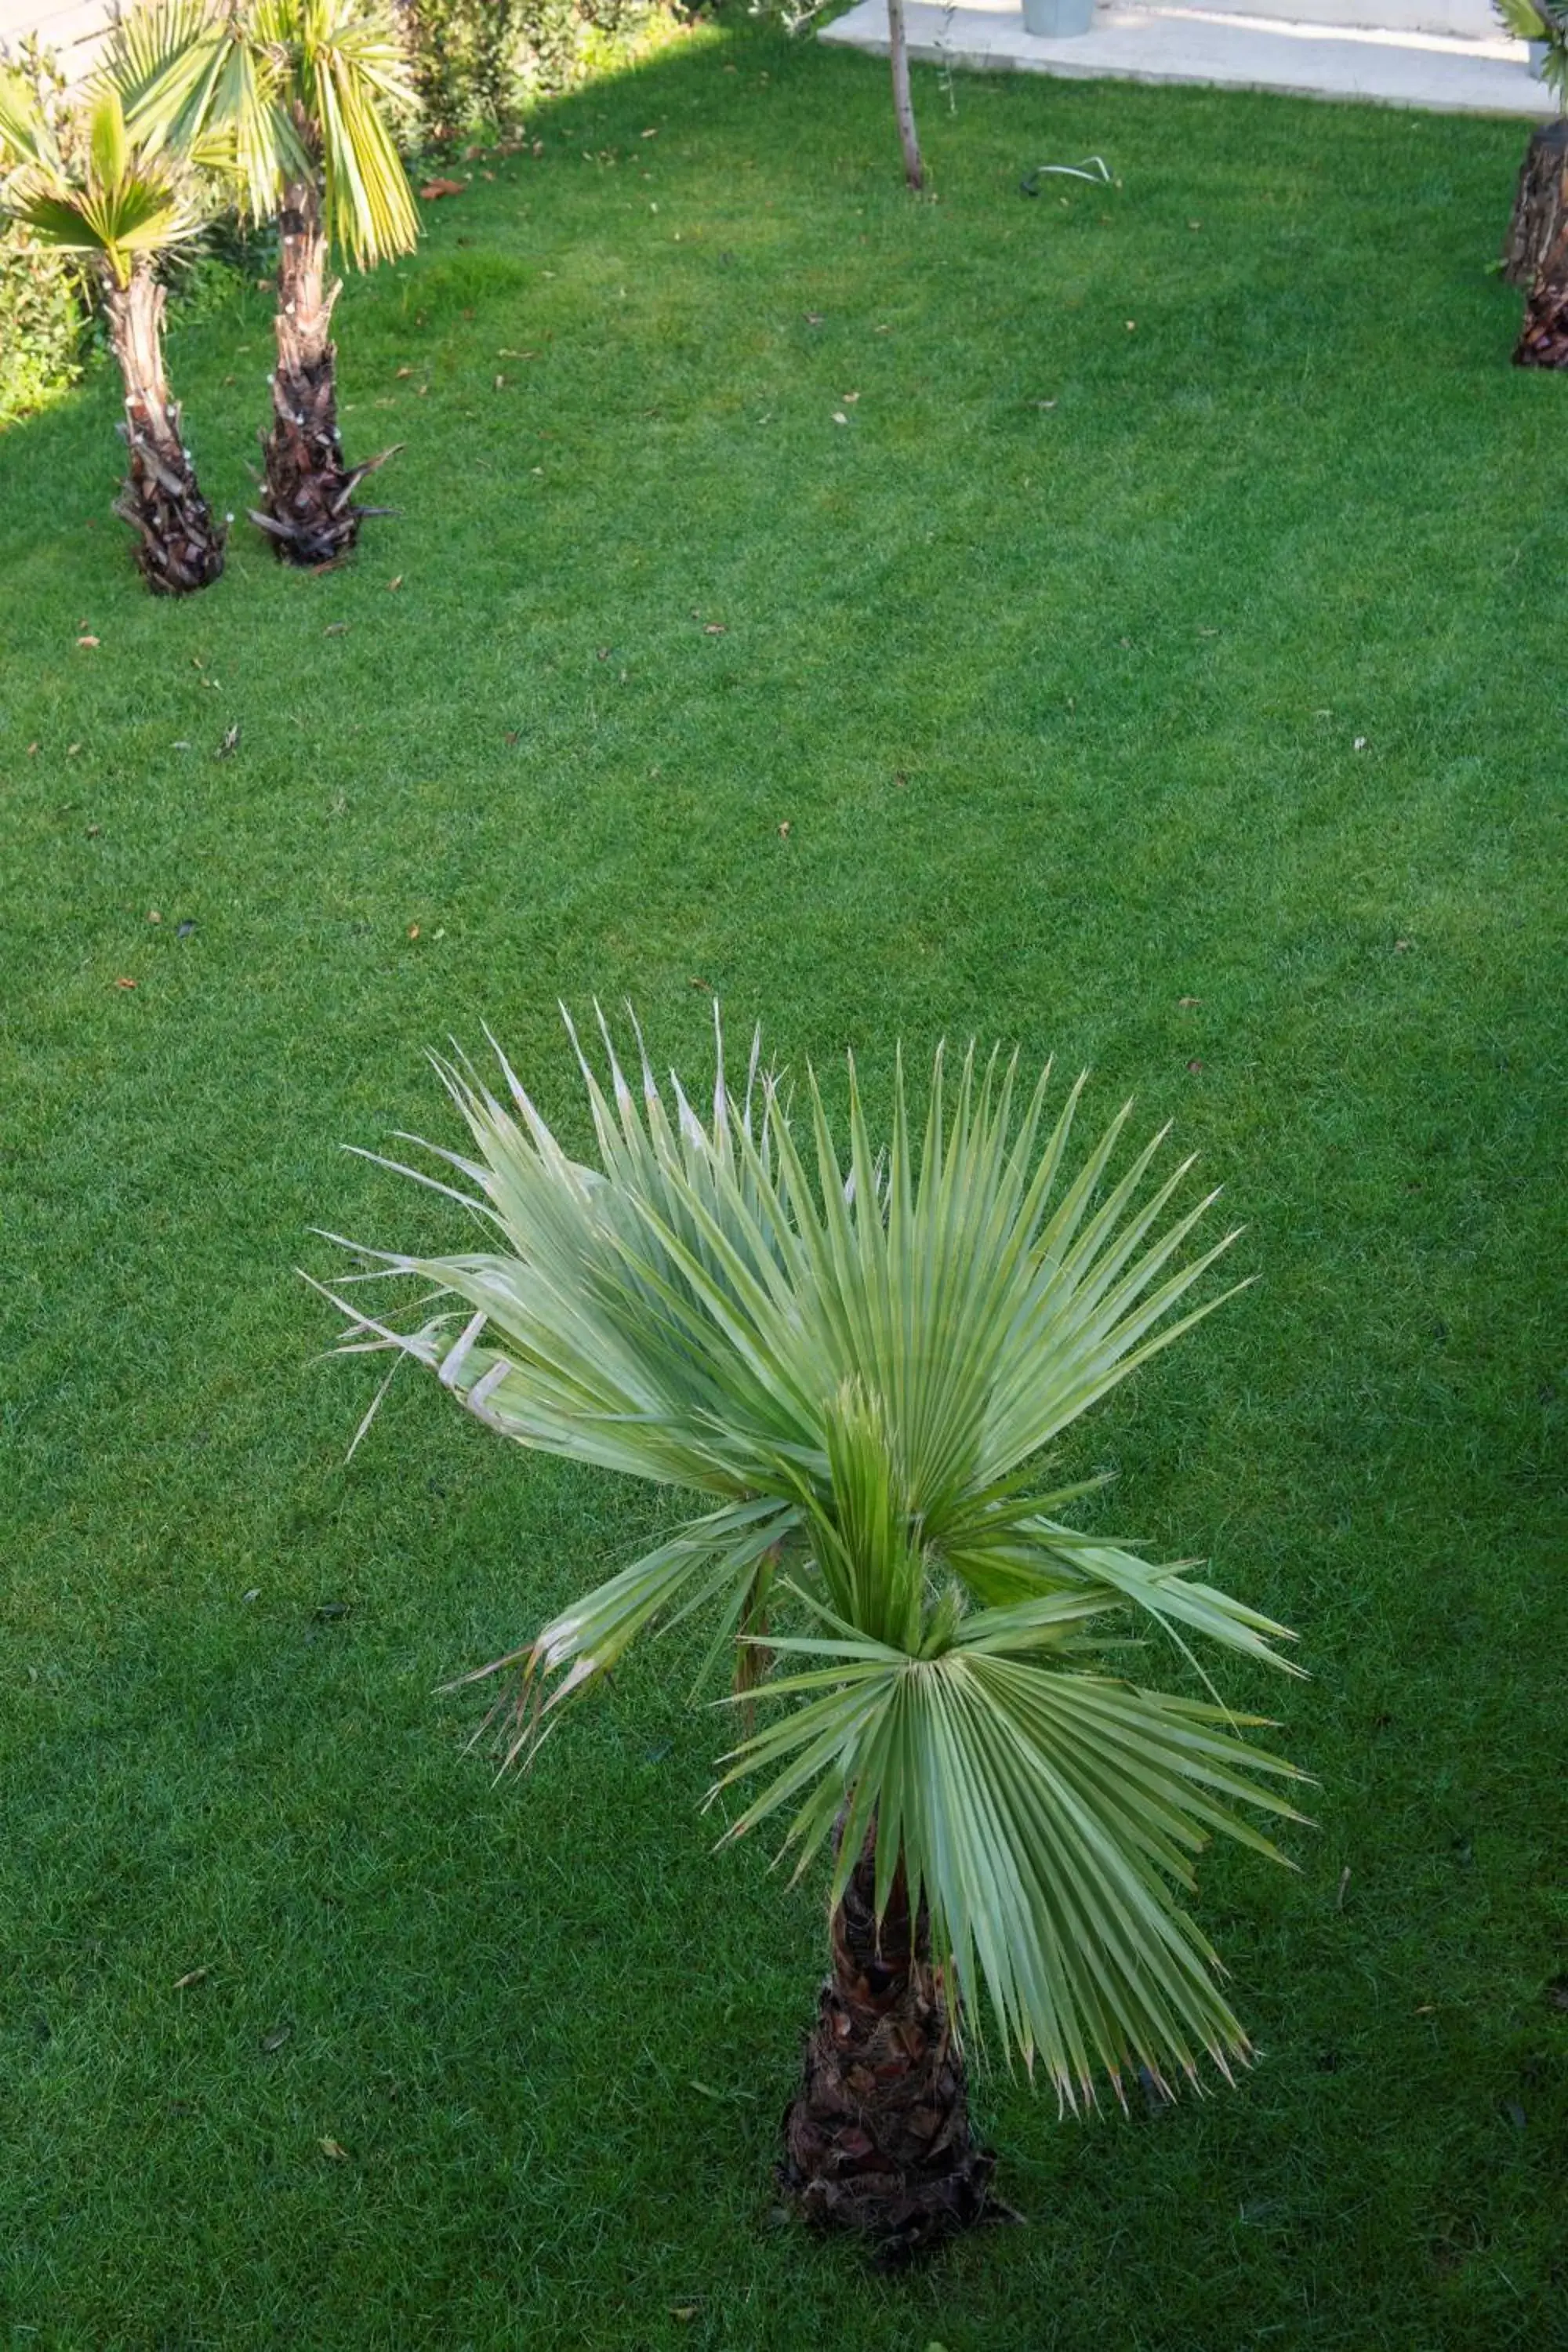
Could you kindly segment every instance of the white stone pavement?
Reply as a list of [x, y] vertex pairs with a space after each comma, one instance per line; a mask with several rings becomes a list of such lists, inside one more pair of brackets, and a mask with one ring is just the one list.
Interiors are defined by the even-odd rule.
[[[966, 0], [950, 9], [923, 0], [907, 0], [906, 25], [910, 55], [917, 59], [990, 71], [1016, 69], [1057, 76], [1210, 85], [1447, 111], [1543, 118], [1556, 114], [1555, 100], [1531, 70], [1525, 47], [1503, 35], [1482, 0], [1306, 0], [1322, 14], [1316, 22], [1293, 21], [1282, 12], [1289, 0], [1253, 0], [1248, 14], [1216, 0], [1206, 5], [1131, 5], [1124, 0], [1100, 0], [1090, 31], [1076, 38], [1046, 40], [1026, 31], [1018, 0]], [[888, 47], [886, 0], [861, 0], [849, 13], [821, 29], [822, 41], [885, 56]]]
[[46, 47], [58, 50], [64, 69], [74, 78], [89, 65], [109, 15], [104, 0], [0, 0], [0, 46], [14, 51], [22, 37], [36, 32]]

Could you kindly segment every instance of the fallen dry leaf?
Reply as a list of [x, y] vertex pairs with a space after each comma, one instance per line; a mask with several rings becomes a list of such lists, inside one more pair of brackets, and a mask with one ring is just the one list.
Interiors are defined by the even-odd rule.
[[160, 910], [153, 909], [148, 912], [147, 919], [151, 924], [161, 925], [163, 919]]
[[115, 979], [112, 983], [114, 988], [124, 991], [134, 990], [139, 984], [134, 978], [121, 976]]
[[1194, 1058], [1189, 1060], [1186, 1065], [1188, 1072], [1192, 1074], [1201, 1073], [1205, 1067], [1205, 1063], [1200, 1059]]
[[415, 923], [408, 926], [406, 937], [411, 940], [416, 940], [420, 936], [420, 927], [418, 923]]
[[847, 425], [848, 421], [847, 417], [841, 409], [833, 413], [833, 421], [839, 425]]
[[101, 642], [96, 635], [85, 634], [79, 636], [76, 642], [79, 647], [87, 648], [98, 648]]
[[320, 2139], [318, 2144], [323, 2155], [332, 2161], [347, 2161], [347, 2151], [340, 2143], [331, 2137], [324, 2137]]
[[804, 315], [805, 324], [814, 327], [820, 326], [824, 321], [823, 314], [809, 311]]
[[79, 753], [83, 746], [79, 742], [68, 746], [67, 756], [74, 756]]
[[1127, 331], [1131, 332], [1136, 331], [1136, 321], [1129, 319], [1125, 323]]
[[37, 754], [40, 749], [38, 741], [35, 740], [27, 746], [27, 755], [32, 756]]
[[466, 183], [438, 177], [422, 185], [418, 192], [422, 199], [436, 200], [465, 193]]
[[291, 2022], [285, 2021], [274, 2026], [262, 2039], [260, 2046], [265, 2054], [273, 2054], [283, 2047], [291, 2037], [294, 2030]]
[[204, 1964], [186, 1972], [174, 1980], [173, 1990], [181, 1990], [192, 1988], [205, 1979], [211, 1972], [210, 1964]]
[[1397, 939], [1394, 943], [1394, 951], [1402, 953], [1410, 951], [1413, 946], [1413, 941], [1408, 939]]
[[779, 835], [783, 838], [788, 838], [791, 833], [791, 822], [786, 820], [781, 822], [778, 827]]
[[395, 371], [395, 380], [401, 380], [410, 377], [414, 372], [410, 366], [402, 366]]
[[711, 622], [704, 625], [704, 633], [710, 635], [719, 635], [727, 633], [726, 625]]
[[1196, 1007], [1202, 1003], [1203, 1000], [1194, 995], [1184, 995], [1178, 999], [1179, 1007], [1183, 1009], [1189, 1009]]
[[400, 590], [404, 583], [404, 575], [397, 575], [387, 583], [388, 593]]
[[712, 992], [711, 984], [704, 979], [693, 976], [689, 979], [689, 986], [696, 990], [706, 992]]
[[494, 390], [498, 392], [504, 388], [506, 380], [504, 374], [497, 373], [494, 379]]
[[1352, 750], [1358, 752], [1363, 751], [1367, 746], [1368, 740], [1363, 736], [1359, 736], [1353, 739]]
[[86, 829], [87, 837], [93, 838], [100, 836], [103, 829], [101, 824], [94, 824]]
[[343, 621], [334, 624], [326, 625], [323, 630], [323, 636], [335, 636], [348, 633], [349, 625]]

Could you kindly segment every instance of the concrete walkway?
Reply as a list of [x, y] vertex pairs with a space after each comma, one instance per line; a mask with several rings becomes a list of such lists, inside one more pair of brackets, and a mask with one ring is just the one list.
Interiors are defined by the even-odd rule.
[[36, 33], [45, 47], [58, 51], [63, 70], [74, 80], [88, 67], [102, 36], [108, 15], [105, 0], [0, 0], [0, 46], [14, 53], [23, 37]]
[[[1209, 85], [1449, 111], [1547, 119], [1558, 111], [1551, 93], [1531, 75], [1524, 46], [1511, 39], [1451, 0], [1365, 0], [1360, 8], [1338, 0], [1336, 23], [1290, 21], [1278, 14], [1244, 14], [1226, 5], [1131, 5], [1123, 0], [1100, 0], [1090, 31], [1074, 39], [1046, 40], [1026, 33], [1017, 0], [970, 0], [948, 9], [926, 0], [907, 0], [906, 23], [910, 55], [918, 59], [988, 71], [1016, 69], [1058, 76]], [[859, 5], [821, 30], [821, 40], [884, 56], [888, 49], [886, 0], [859, 0]], [[1384, 10], [1405, 23], [1373, 26], [1342, 20]], [[1423, 20], [1466, 25], [1465, 33], [1416, 29]]]

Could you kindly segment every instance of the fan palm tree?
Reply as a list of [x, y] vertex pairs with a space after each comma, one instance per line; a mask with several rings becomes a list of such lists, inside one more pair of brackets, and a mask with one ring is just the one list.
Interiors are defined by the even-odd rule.
[[350, 467], [343, 456], [337, 418], [336, 353], [330, 329], [342, 282], [328, 278], [333, 244], [363, 269], [413, 247], [420, 228], [416, 203], [389, 125], [388, 111], [414, 102], [404, 55], [384, 0], [151, 0], [122, 21], [110, 40], [104, 68], [123, 97], [128, 121], [167, 138], [217, 137], [226, 142], [246, 210], [253, 219], [276, 219], [279, 236], [272, 425], [262, 436], [266, 476], [262, 507], [251, 518], [269, 535], [279, 556], [309, 567], [337, 560], [355, 543], [366, 509], [353, 503], [359, 486], [393, 451]]
[[1172, 1209], [1185, 1167], [1152, 1183], [1159, 1136], [1112, 1178], [1126, 1109], [1074, 1167], [1068, 1154], [1082, 1079], [1047, 1125], [1047, 1071], [1020, 1106], [1016, 1063], [963, 1061], [954, 1084], [938, 1054], [918, 1150], [900, 1066], [886, 1151], [876, 1150], [851, 1063], [846, 1146], [809, 1076], [799, 1137], [781, 1086], [752, 1065], [741, 1099], [727, 1088], [721, 1038], [710, 1118], [700, 1118], [676, 1079], [668, 1102], [644, 1060], [640, 1090], [626, 1082], [606, 1031], [608, 1091], [579, 1048], [598, 1164], [569, 1158], [503, 1059], [508, 1105], [466, 1065], [437, 1065], [473, 1137], [473, 1154], [437, 1152], [458, 1181], [422, 1177], [471, 1209], [479, 1246], [450, 1257], [366, 1250], [352, 1283], [405, 1274], [434, 1286], [439, 1313], [383, 1318], [338, 1290], [346, 1351], [395, 1350], [426, 1365], [479, 1421], [521, 1444], [704, 1495], [702, 1512], [483, 1673], [508, 1677], [495, 1720], [507, 1763], [531, 1754], [568, 1698], [603, 1676], [654, 1622], [709, 1612], [716, 1656], [739, 1650], [738, 1703], [768, 1711], [727, 1756], [713, 1795], [762, 1778], [724, 1833], [736, 1839], [783, 1811], [799, 1871], [830, 1842], [830, 1971], [786, 2126], [783, 2179], [810, 2217], [868, 2230], [900, 2251], [984, 2214], [991, 2160], [971, 2136], [959, 2031], [992, 2033], [1078, 2109], [1137, 2069], [1165, 2087], [1209, 2057], [1225, 2075], [1249, 2053], [1204, 1935], [1180, 1905], [1212, 1832], [1273, 1852], [1238, 1804], [1300, 1818], [1269, 1780], [1300, 1777], [1241, 1736], [1260, 1719], [1133, 1680], [1115, 1638], [1129, 1617], [1278, 1664], [1281, 1627], [1186, 1572], [1071, 1527], [1061, 1513], [1083, 1487], [1051, 1488], [1047, 1453], [1084, 1411], [1221, 1301], [1175, 1311], [1234, 1236], [1183, 1255], [1212, 1198]]
[[154, 273], [159, 261], [199, 231], [202, 218], [189, 187], [170, 158], [141, 149], [130, 139], [119, 99], [111, 89], [98, 94], [88, 118], [85, 157], [69, 161], [32, 85], [15, 70], [0, 68], [0, 161], [12, 166], [5, 184], [4, 209], [42, 242], [85, 258], [99, 281], [111, 345], [125, 384], [125, 417], [120, 427], [129, 449], [129, 472], [115, 510], [137, 532], [136, 561], [154, 593], [182, 594], [212, 583], [224, 569], [226, 529], [212, 517], [184, 440], [181, 408], [170, 394], [162, 346], [166, 292]]

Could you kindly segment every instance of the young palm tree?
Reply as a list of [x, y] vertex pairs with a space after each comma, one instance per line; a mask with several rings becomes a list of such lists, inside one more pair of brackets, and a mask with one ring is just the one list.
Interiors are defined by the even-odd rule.
[[964, 1059], [954, 1087], [939, 1053], [918, 1150], [900, 1067], [886, 1150], [876, 1150], [850, 1064], [847, 1148], [808, 1076], [802, 1136], [754, 1051], [743, 1098], [731, 1096], [720, 1048], [710, 1120], [700, 1119], [676, 1080], [668, 1104], [644, 1061], [639, 1102], [606, 1038], [608, 1094], [580, 1051], [599, 1164], [573, 1161], [503, 1060], [510, 1108], [466, 1067], [437, 1065], [474, 1139], [475, 1156], [439, 1152], [462, 1182], [421, 1177], [472, 1210], [479, 1246], [447, 1258], [366, 1251], [363, 1279], [414, 1275], [457, 1304], [407, 1329], [330, 1293], [350, 1319], [345, 1351], [398, 1350], [428, 1366], [473, 1415], [520, 1444], [705, 1495], [708, 1507], [646, 1556], [552, 1618], [526, 1647], [480, 1672], [511, 1677], [497, 1714], [508, 1763], [535, 1750], [563, 1700], [603, 1675], [651, 1624], [705, 1609], [717, 1619], [713, 1655], [739, 1646], [741, 1702], [772, 1717], [732, 1748], [713, 1794], [763, 1776], [728, 1838], [784, 1811], [800, 1869], [831, 1840], [830, 1974], [785, 2128], [784, 2183], [812, 2218], [868, 2230], [900, 2252], [984, 2214], [991, 2161], [971, 2137], [959, 2022], [980, 2033], [984, 1988], [995, 2036], [1077, 2109], [1136, 2068], [1163, 2086], [1209, 2055], [1223, 2074], [1249, 2053], [1205, 1937], [1179, 1904], [1212, 1832], [1273, 1852], [1237, 1804], [1299, 1817], [1265, 1780], [1298, 1775], [1238, 1736], [1259, 1719], [1141, 1685], [1111, 1645], [1128, 1614], [1267, 1660], [1284, 1629], [1184, 1572], [1071, 1528], [1043, 1473], [1048, 1450], [1088, 1407], [1221, 1301], [1173, 1313], [1232, 1235], [1184, 1262], [1182, 1250], [1213, 1198], [1172, 1210], [1185, 1168], [1149, 1184], [1160, 1136], [1111, 1178], [1125, 1109], [1074, 1168], [1068, 1154], [1082, 1080], [1047, 1126], [1047, 1072], [1019, 1108], [1015, 1066]]
[[384, 0], [152, 0], [123, 21], [110, 42], [105, 68], [123, 95], [129, 121], [174, 139], [200, 132], [226, 139], [249, 215], [278, 220], [279, 242], [272, 426], [262, 436], [266, 483], [261, 509], [252, 515], [283, 557], [307, 567], [334, 561], [354, 545], [363, 515], [380, 510], [353, 505], [357, 488], [393, 451], [350, 467], [341, 447], [331, 321], [342, 282], [328, 279], [332, 242], [362, 269], [413, 247], [419, 227], [416, 206], [387, 121], [387, 110], [413, 102], [405, 59]]
[[183, 594], [211, 583], [224, 570], [226, 527], [215, 522], [184, 441], [181, 408], [171, 397], [161, 341], [166, 293], [153, 273], [158, 260], [199, 230], [200, 216], [174, 166], [132, 143], [118, 97], [111, 89], [99, 93], [90, 109], [83, 163], [68, 162], [34, 89], [22, 75], [0, 68], [0, 161], [11, 163], [3, 207], [43, 242], [88, 259], [100, 283], [110, 341], [125, 385], [125, 417], [120, 428], [129, 449], [129, 472], [115, 510], [137, 532], [136, 561], [154, 593]]

